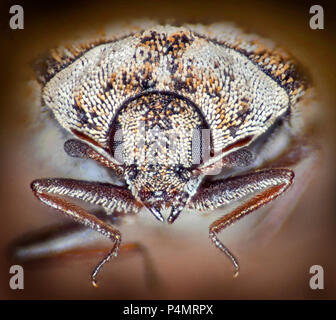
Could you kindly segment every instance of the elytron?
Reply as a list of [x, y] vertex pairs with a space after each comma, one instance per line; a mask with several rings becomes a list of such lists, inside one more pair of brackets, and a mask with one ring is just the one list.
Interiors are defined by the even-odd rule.
[[[91, 276], [92, 283], [96, 286], [96, 277], [102, 266], [118, 253], [121, 243], [121, 233], [113, 226], [68, 200], [68, 197], [103, 206], [107, 215], [136, 213], [143, 208], [151, 212], [158, 221], [164, 222], [163, 209], [171, 209], [167, 220], [171, 225], [186, 208], [197, 211], [215, 209], [237, 201], [239, 205], [236, 209], [213, 222], [209, 227], [210, 240], [231, 259], [237, 276], [239, 269], [238, 261], [217, 237], [224, 228], [273, 200], [285, 192], [294, 181], [294, 171], [288, 166], [269, 165], [300, 144], [299, 126], [300, 112], [309, 83], [289, 55], [258, 36], [245, 34], [237, 28], [227, 24], [174, 26], [153, 24], [117, 35], [53, 50], [36, 68], [43, 102], [68, 137], [63, 147], [68, 156], [94, 160], [111, 171], [120, 179], [121, 185], [61, 178], [37, 179], [31, 185], [33, 192], [40, 201], [109, 238], [113, 244], [111, 251], [96, 267]], [[204, 140], [207, 131], [209, 138]]]

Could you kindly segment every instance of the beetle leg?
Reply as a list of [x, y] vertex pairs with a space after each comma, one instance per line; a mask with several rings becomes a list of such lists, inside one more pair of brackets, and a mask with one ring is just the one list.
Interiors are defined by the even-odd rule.
[[[28, 234], [18, 239], [9, 246], [8, 251], [9, 258], [15, 263], [33, 264], [37, 262], [48, 262], [52, 259], [69, 259], [73, 258], [77, 259], [90, 256], [99, 257], [103, 257], [111, 248], [104, 245], [97, 247], [87, 247], [93, 243], [100, 240], [99, 235], [94, 230], [86, 228], [70, 221], [70, 223], [46, 228]], [[124, 253], [131, 254], [139, 254], [142, 258], [144, 262], [145, 279], [148, 286], [153, 289], [158, 283], [158, 277], [151, 257], [147, 248], [140, 243], [136, 242], [121, 244], [119, 251], [119, 255]], [[109, 216], [105, 214], [100, 219], [110, 222]], [[113, 218], [113, 224], [115, 219]]]
[[293, 181], [294, 177], [294, 171], [287, 169], [269, 169], [258, 171], [244, 175], [223, 180], [208, 182], [201, 186], [197, 194], [191, 199], [190, 208], [201, 210], [210, 209], [214, 209], [231, 202], [248, 196], [252, 196], [250, 199], [230, 213], [223, 216], [211, 224], [209, 228], [209, 234], [210, 238], [217, 248], [224, 252], [233, 263], [235, 270], [235, 278], [239, 273], [239, 265], [237, 260], [233, 255], [223, 244], [217, 237], [218, 233], [230, 225], [235, 222], [273, 200], [286, 191]]
[[75, 139], [69, 139], [64, 144], [64, 149], [67, 154], [72, 157], [80, 158], [85, 159], [90, 159], [98, 162], [105, 167], [112, 168], [117, 175], [122, 176], [123, 170], [122, 166], [115, 163], [108, 159], [104, 156], [99, 153], [87, 144], [79, 140]]
[[[96, 277], [101, 267], [113, 257], [117, 256], [121, 241], [121, 234], [117, 229], [78, 206], [60, 197], [59, 195], [75, 198], [92, 203], [97, 204], [109, 209], [113, 209], [127, 213], [136, 211], [140, 207], [135, 202], [129, 192], [121, 187], [111, 185], [103, 183], [79, 181], [71, 179], [40, 179], [32, 182], [31, 187], [36, 197], [42, 202], [68, 216], [85, 226], [95, 230], [112, 240], [115, 243], [110, 251], [94, 270], [91, 276], [92, 285], [97, 286], [96, 281]], [[58, 194], [55, 196], [51, 194]]]

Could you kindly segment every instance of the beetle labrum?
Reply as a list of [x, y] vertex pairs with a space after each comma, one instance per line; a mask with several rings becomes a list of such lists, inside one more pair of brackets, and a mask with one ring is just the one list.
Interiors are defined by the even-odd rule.
[[[290, 168], [262, 166], [277, 157], [289, 146], [278, 143], [278, 136], [286, 136], [291, 143], [297, 141], [294, 117], [298, 117], [298, 104], [308, 87], [307, 79], [298, 72], [296, 64], [287, 54], [256, 37], [246, 36], [239, 29], [220, 23], [212, 26], [190, 25], [181, 26], [153, 25], [115, 38], [106, 38], [81, 45], [75, 45], [54, 51], [39, 65], [38, 79], [42, 86], [41, 99], [70, 137], [63, 146], [69, 156], [94, 160], [115, 173], [123, 184], [119, 185], [59, 178], [34, 180], [30, 186], [39, 200], [84, 225], [110, 238], [113, 243], [112, 249], [93, 271], [91, 281], [96, 286], [96, 277], [101, 267], [118, 253], [121, 242], [121, 234], [116, 228], [63, 197], [69, 197], [100, 205], [110, 214], [128, 215], [145, 208], [160, 221], [165, 221], [161, 213], [163, 208], [171, 208], [167, 223], [173, 223], [185, 208], [201, 211], [218, 208], [234, 201], [244, 201], [236, 209], [213, 222], [209, 228], [210, 239], [233, 263], [236, 276], [240, 270], [237, 260], [218, 238], [218, 234], [226, 227], [283, 194], [293, 182], [294, 173]], [[209, 138], [204, 141], [206, 131]]]

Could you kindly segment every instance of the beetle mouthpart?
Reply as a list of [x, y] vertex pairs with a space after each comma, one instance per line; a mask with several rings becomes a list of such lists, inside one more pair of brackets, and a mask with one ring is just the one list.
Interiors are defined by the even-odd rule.
[[177, 208], [173, 207], [167, 221], [168, 221], [169, 224], [171, 224], [176, 220], [183, 209], [184, 208]]
[[157, 208], [153, 207], [147, 207], [147, 208], [159, 221], [164, 222], [164, 219], [161, 213]]

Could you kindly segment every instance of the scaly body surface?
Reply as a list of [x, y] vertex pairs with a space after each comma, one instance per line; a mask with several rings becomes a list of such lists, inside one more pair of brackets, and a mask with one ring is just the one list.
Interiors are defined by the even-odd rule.
[[116, 228], [63, 197], [74, 198], [102, 206], [108, 214], [125, 215], [138, 212], [144, 206], [160, 221], [164, 221], [161, 210], [170, 209], [168, 223], [173, 223], [184, 209], [201, 210], [215, 209], [235, 201], [243, 202], [236, 209], [212, 223], [208, 230], [213, 243], [230, 258], [238, 275], [239, 267], [237, 260], [218, 238], [218, 233], [229, 225], [273, 200], [286, 191], [293, 181], [295, 172], [285, 167], [263, 166], [285, 153], [299, 141], [300, 111], [298, 106], [309, 86], [305, 77], [299, 72], [295, 62], [284, 52], [258, 37], [244, 34], [238, 29], [224, 23], [210, 26], [192, 25], [179, 26], [155, 25], [136, 29], [122, 35], [55, 50], [37, 66], [38, 79], [42, 86], [41, 99], [60, 125], [72, 137], [64, 143], [64, 149], [69, 156], [94, 160], [114, 173], [123, 184], [117, 185], [107, 183], [58, 178], [34, 180], [31, 185], [34, 193], [40, 201], [110, 238], [113, 243], [112, 249], [92, 273], [92, 283], [96, 286], [96, 277], [102, 265], [118, 253], [121, 243], [121, 234]]

